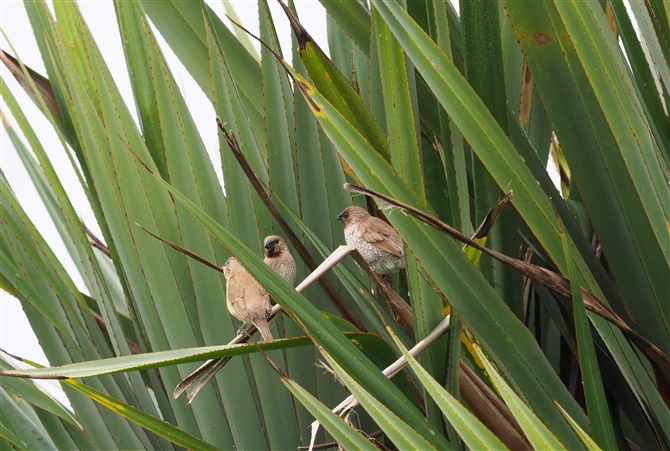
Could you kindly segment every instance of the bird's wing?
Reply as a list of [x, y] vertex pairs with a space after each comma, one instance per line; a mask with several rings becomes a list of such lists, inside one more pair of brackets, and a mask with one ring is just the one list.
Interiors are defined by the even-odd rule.
[[270, 297], [267, 291], [258, 284], [256, 284], [256, 287], [247, 290], [246, 294], [249, 298], [247, 302], [247, 308], [249, 309], [250, 317], [268, 319], [272, 306], [270, 301]]
[[402, 239], [396, 231], [389, 225], [381, 219], [374, 217], [362, 222], [358, 225], [362, 238], [377, 247], [383, 250], [399, 257], [403, 257], [404, 253]]
[[248, 318], [249, 315], [247, 305], [245, 299], [245, 291], [246, 293], [245, 284], [240, 280], [230, 280], [227, 286], [227, 299], [229, 302], [242, 317]]

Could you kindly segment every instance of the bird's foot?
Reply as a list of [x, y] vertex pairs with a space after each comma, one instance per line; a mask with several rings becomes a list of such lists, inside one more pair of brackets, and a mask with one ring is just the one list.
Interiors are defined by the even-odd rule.
[[250, 338], [251, 338], [251, 333], [250, 335], [247, 331], [247, 327], [244, 323], [243, 325], [239, 327], [236, 333], [236, 335], [244, 335]]

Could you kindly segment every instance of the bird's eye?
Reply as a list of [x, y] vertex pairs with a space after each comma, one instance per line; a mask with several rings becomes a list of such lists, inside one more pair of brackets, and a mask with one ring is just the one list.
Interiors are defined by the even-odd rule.
[[274, 244], [278, 244], [279, 240], [277, 238], [275, 241], [274, 239]]
[[344, 213], [343, 216], [345, 218], [346, 218], [350, 215], [348, 213]]

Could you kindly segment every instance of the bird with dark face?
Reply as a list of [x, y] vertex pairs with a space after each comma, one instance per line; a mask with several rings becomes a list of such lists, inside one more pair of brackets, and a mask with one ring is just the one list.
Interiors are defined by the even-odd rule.
[[265, 238], [264, 243], [264, 253], [265, 255], [264, 262], [290, 284], [295, 287], [296, 277], [296, 263], [287, 245], [283, 239], [276, 235], [272, 235]]
[[261, 334], [264, 341], [273, 341], [273, 337], [268, 323], [272, 308], [269, 294], [258, 282], [240, 263], [235, 257], [230, 257], [223, 266], [223, 273], [226, 280], [226, 297], [228, 309], [232, 315], [245, 323], [253, 323]]
[[404, 244], [402, 239], [395, 229], [384, 221], [371, 215], [365, 210], [356, 206], [351, 206], [342, 211], [336, 218], [344, 223], [345, 242], [356, 249], [368, 263], [375, 272], [382, 274], [390, 274], [404, 267]]

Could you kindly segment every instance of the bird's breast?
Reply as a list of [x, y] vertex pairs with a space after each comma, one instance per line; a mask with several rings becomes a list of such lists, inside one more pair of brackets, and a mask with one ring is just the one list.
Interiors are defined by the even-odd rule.
[[345, 232], [345, 240], [349, 246], [354, 246], [367, 262], [372, 265], [378, 259], [383, 257], [386, 252], [380, 249], [373, 244], [363, 239], [359, 231], [354, 227], [350, 227]]

